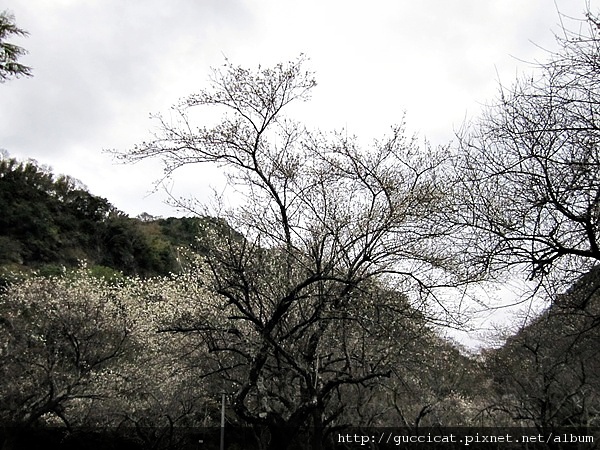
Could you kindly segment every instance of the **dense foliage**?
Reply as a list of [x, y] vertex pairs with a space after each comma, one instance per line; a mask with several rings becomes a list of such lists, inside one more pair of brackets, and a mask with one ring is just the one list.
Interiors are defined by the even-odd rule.
[[32, 72], [31, 68], [19, 62], [20, 57], [27, 53], [25, 49], [12, 43], [7, 41], [8, 38], [19, 36], [26, 36], [28, 33], [16, 25], [14, 16], [8, 11], [0, 11], [0, 84], [12, 78], [17, 78], [23, 76], [31, 76]]
[[[231, 392], [247, 365], [241, 353], [216, 358], [215, 349], [240, 341], [248, 348], [261, 335], [242, 329], [229, 302], [209, 288], [212, 269], [199, 263], [190, 251], [191, 246], [204, 255], [236, 248], [241, 252], [249, 243], [222, 220], [186, 218], [159, 219], [145, 215], [134, 220], [117, 211], [107, 200], [91, 195], [81, 183], [66, 176], [55, 177], [49, 170], [32, 161], [24, 162], [5, 157], [1, 162], [0, 195], [7, 214], [2, 216], [2, 255], [7, 285], [0, 301], [3, 350], [1, 355], [4, 380], [0, 410], [3, 423], [24, 428], [58, 424], [69, 429], [85, 426], [117, 426], [136, 431], [125, 435], [140, 445], [170, 445], [179, 440], [172, 430], [182, 426], [216, 426], [220, 391]], [[360, 423], [383, 426], [400, 422], [414, 427], [441, 422], [451, 422], [464, 413], [456, 411], [454, 402], [466, 396], [467, 383], [459, 368], [472, 363], [428, 328], [426, 316], [411, 307], [403, 295], [373, 283], [353, 292], [344, 310], [343, 326], [320, 328], [321, 351], [309, 367], [318, 367], [320, 382], [331, 387], [325, 392], [327, 424], [340, 427]], [[259, 276], [275, 280], [282, 263], [280, 252], [264, 250], [256, 254], [256, 264], [252, 270], [255, 283]], [[260, 386], [286, 403], [283, 386], [293, 386], [293, 377], [280, 375], [276, 363]], [[335, 376], [346, 364], [361, 383], [338, 383]], [[304, 333], [290, 334], [289, 345], [304, 347]], [[202, 325], [211, 329], [200, 346], [196, 336]], [[228, 410], [230, 424], [243, 425], [247, 422]], [[161, 250], [169, 264], [149, 266], [148, 260], [160, 260]], [[163, 278], [156, 274], [162, 271], [180, 273]], [[383, 375], [388, 382], [368, 383]], [[264, 408], [264, 399], [249, 407]], [[5, 436], [8, 445], [19, 436]], [[187, 325], [187, 333], [172, 333]], [[18, 268], [23, 276], [10, 275]], [[342, 347], [347, 357], [339, 358]], [[146, 275], [145, 279], [125, 275]], [[76, 268], [87, 262], [88, 268]]]
[[163, 275], [180, 270], [183, 256], [178, 248], [194, 248], [202, 219], [194, 218], [155, 218], [144, 215], [140, 218], [131, 218], [119, 211], [105, 199], [89, 193], [82, 183], [68, 176], [56, 176], [48, 169], [32, 161], [20, 162], [13, 158], [5, 157], [0, 160], [0, 263], [5, 269], [36, 269], [46, 274], [59, 273], [62, 266], [73, 267], [83, 262], [96, 267], [97, 272], [110, 276], [118, 276], [118, 272], [128, 275], [136, 274], [142, 276]]

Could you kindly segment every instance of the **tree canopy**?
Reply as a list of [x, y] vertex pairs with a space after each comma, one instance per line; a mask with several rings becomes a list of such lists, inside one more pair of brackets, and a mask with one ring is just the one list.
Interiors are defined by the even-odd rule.
[[[214, 71], [208, 88], [189, 96], [173, 107], [174, 120], [156, 116], [160, 127], [152, 140], [139, 145], [121, 156], [129, 161], [155, 157], [163, 159], [168, 175], [184, 165], [213, 162], [224, 169], [242, 202], [239, 207], [218, 212], [240, 234], [201, 233], [212, 286], [222, 304], [220, 314], [182, 318], [164, 331], [197, 334], [214, 355], [217, 372], [234, 398], [233, 408], [241, 421], [269, 428], [271, 449], [289, 444], [290, 432], [311, 426], [315, 449], [321, 444], [323, 429], [336, 425], [340, 391], [350, 386], [375, 386], [377, 380], [390, 376], [394, 361], [393, 349], [411, 334], [406, 316], [413, 313], [415, 305], [437, 300], [438, 289], [467, 284], [469, 271], [462, 271], [455, 254], [441, 242], [450, 230], [446, 222], [435, 220], [448, 203], [441, 170], [448, 156], [442, 149], [419, 148], [413, 140], [405, 138], [403, 126], [393, 127], [389, 136], [362, 149], [355, 138], [309, 130], [285, 115], [290, 104], [306, 100], [316, 83], [303, 58], [270, 68], [247, 69], [228, 63]], [[223, 114], [217, 126], [196, 125], [192, 118], [196, 108], [212, 108]], [[427, 323], [426, 313], [417, 322]]]
[[525, 269], [531, 279], [545, 280], [544, 286], [552, 289], [551, 296], [565, 289], [600, 260], [599, 240], [600, 206], [600, 158], [598, 147], [600, 140], [600, 92], [599, 87], [600, 31], [598, 17], [590, 14], [575, 33], [566, 29], [556, 38], [560, 48], [546, 62], [538, 64], [535, 75], [523, 77], [510, 87], [502, 87], [498, 98], [485, 111], [483, 117], [466, 127], [461, 135], [457, 169], [460, 188], [456, 192], [458, 220], [469, 229], [463, 236], [472, 256], [472, 263], [491, 273], [515, 266]]
[[9, 268], [28, 268], [54, 273], [62, 266], [75, 267], [84, 261], [91, 266], [96, 266], [106, 274], [110, 272], [144, 276], [163, 275], [180, 270], [185, 251], [197, 248], [197, 238], [201, 222], [217, 223], [206, 218], [131, 218], [116, 208], [106, 199], [91, 194], [81, 182], [69, 176], [53, 174], [51, 170], [34, 161], [21, 161], [5, 156], [0, 159], [0, 208], [3, 212], [0, 219], [0, 265]]

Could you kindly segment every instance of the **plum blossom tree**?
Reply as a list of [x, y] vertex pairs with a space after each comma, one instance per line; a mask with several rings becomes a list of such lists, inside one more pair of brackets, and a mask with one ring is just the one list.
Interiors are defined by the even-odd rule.
[[[334, 425], [339, 413], [332, 405], [344, 386], [365, 386], [390, 374], [388, 354], [381, 345], [402, 327], [402, 316], [418, 303], [438, 300], [436, 288], [456, 286], [467, 281], [455, 254], [440, 241], [451, 231], [447, 222], [437, 220], [448, 201], [444, 181], [445, 151], [418, 147], [414, 140], [405, 138], [403, 126], [393, 127], [390, 135], [363, 149], [355, 138], [339, 133], [312, 132], [284, 115], [290, 104], [307, 100], [316, 83], [311, 72], [303, 70], [304, 56], [295, 61], [253, 71], [228, 63], [212, 72], [211, 86], [173, 106], [169, 119], [157, 114], [158, 130], [152, 138], [121, 155], [127, 162], [154, 157], [163, 159], [167, 177], [183, 166], [206, 162], [223, 168], [238, 196], [235, 207], [201, 212], [218, 216], [214, 226], [200, 232], [199, 244], [205, 259], [210, 288], [218, 295], [219, 307], [204, 315], [188, 315], [175, 321], [163, 331], [195, 334], [207, 346], [214, 366], [203, 375], [220, 377], [226, 390], [233, 394], [233, 409], [241, 422], [268, 428], [269, 448], [284, 449], [303, 426], [311, 429], [314, 448], [319, 448], [324, 428]], [[212, 107], [223, 115], [215, 126], [194, 125], [195, 110]]]
[[[131, 326], [122, 304], [111, 288], [102, 280], [93, 278], [82, 271], [71, 277], [32, 278], [10, 285], [0, 297], [0, 331], [1, 335], [0, 370], [2, 379], [11, 381], [0, 383], [0, 420], [4, 425], [25, 428], [49, 421], [58, 421], [69, 427], [80, 423], [73, 409], [89, 402], [108, 396], [110, 392], [111, 368], [131, 350], [130, 332]], [[108, 382], [100, 383], [101, 378]]]
[[120, 277], [118, 281], [109, 282], [85, 268], [66, 272], [60, 276], [27, 278], [8, 285], [0, 298], [0, 423], [8, 430], [15, 431], [6, 436], [1, 446], [8, 449], [17, 444], [20, 432], [37, 426], [57, 425], [68, 430], [74, 437], [84, 427], [92, 427], [109, 435], [109, 430], [124, 430], [127, 437], [143, 444], [144, 448], [170, 448], [183, 436], [176, 432], [178, 427], [209, 426], [218, 423], [215, 402], [211, 399], [220, 389], [195, 375], [194, 366], [208, 367], [206, 352], [193, 337], [161, 335], [156, 332], [165, 324], [189, 315], [205, 315], [216, 307], [214, 296], [202, 285], [202, 274], [192, 267], [178, 275], [145, 279]]

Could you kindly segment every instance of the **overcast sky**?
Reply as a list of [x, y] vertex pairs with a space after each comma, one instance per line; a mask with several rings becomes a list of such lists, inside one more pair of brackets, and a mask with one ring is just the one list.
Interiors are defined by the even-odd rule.
[[[532, 71], [530, 62], [547, 58], [544, 49], [556, 49], [553, 33], [560, 32], [558, 11], [581, 19], [586, 6], [585, 0], [268, 0], [7, 0], [0, 7], [14, 13], [18, 26], [30, 32], [29, 38], [12, 40], [30, 52], [21, 62], [33, 67], [34, 78], [13, 80], [0, 85], [0, 147], [19, 159], [33, 158], [59, 172], [80, 179], [92, 193], [107, 198], [113, 205], [134, 217], [142, 212], [166, 217], [178, 213], [163, 203], [167, 197], [162, 191], [149, 195], [154, 181], [162, 175], [158, 161], [126, 166], [116, 165], [105, 149], [125, 150], [148, 137], [153, 124], [148, 114], [166, 111], [171, 104], [205, 86], [211, 67], [222, 65], [226, 56], [231, 62], [253, 68], [295, 59], [301, 52], [307, 55], [318, 82], [302, 119], [325, 130], [344, 127], [366, 141], [384, 134], [406, 114], [408, 129], [436, 145], [448, 143], [465, 119], [477, 116], [482, 104], [494, 98], [500, 81], [509, 85], [518, 74]], [[203, 197], [214, 175], [207, 169], [195, 168], [175, 179], [174, 193]], [[600, 0], [589, 0], [594, 11]]]

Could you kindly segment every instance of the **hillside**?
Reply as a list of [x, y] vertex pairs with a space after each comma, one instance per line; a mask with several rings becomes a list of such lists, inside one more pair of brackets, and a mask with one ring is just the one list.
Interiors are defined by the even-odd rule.
[[0, 268], [27, 271], [34, 269], [47, 274], [54, 273], [63, 267], [74, 267], [84, 261], [89, 265], [107, 274], [114, 271], [129, 275], [149, 276], [162, 275], [178, 271], [177, 248], [194, 246], [200, 222], [207, 219], [191, 218], [154, 218], [145, 214], [140, 218], [132, 218], [116, 208], [106, 199], [91, 194], [81, 182], [65, 175], [58, 176], [34, 161], [20, 162], [13, 158], [3, 158], [0, 162], [0, 254]]
[[599, 331], [600, 307], [598, 267], [581, 277], [566, 293], [557, 296], [545, 311], [528, 325], [509, 338], [501, 348], [483, 352], [488, 375], [493, 382], [487, 412], [495, 415], [498, 423], [512, 424], [514, 420], [521, 420], [536, 426], [539, 430], [550, 430], [559, 427], [582, 427], [597, 426], [600, 418], [600, 335]]

